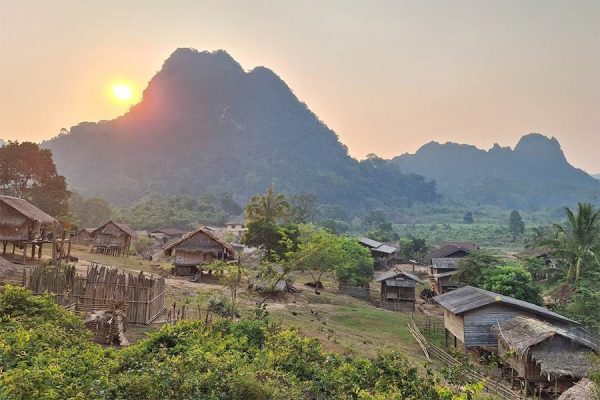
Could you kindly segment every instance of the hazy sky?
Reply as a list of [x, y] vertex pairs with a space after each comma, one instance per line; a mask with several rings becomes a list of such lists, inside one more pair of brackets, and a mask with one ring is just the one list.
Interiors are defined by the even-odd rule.
[[600, 1], [485, 1], [473, 2], [443, 1], [276, 1], [242, 2], [212, 1], [50, 1], [0, 0], [0, 138], [42, 141], [79, 122], [114, 118], [128, 109], [109, 97], [110, 83], [124, 78], [140, 91], [176, 47], [191, 47], [201, 50], [225, 49], [248, 70], [261, 64], [274, 70], [311, 109], [334, 130], [354, 157], [362, 158], [370, 152], [386, 157], [414, 151], [429, 140], [464, 142], [487, 148], [494, 143], [512, 147], [521, 135], [534, 131], [558, 138], [570, 162], [591, 172], [600, 172]]

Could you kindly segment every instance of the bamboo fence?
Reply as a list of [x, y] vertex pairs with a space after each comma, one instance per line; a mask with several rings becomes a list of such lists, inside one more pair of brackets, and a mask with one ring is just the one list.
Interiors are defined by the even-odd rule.
[[23, 285], [29, 289], [35, 294], [50, 293], [54, 294], [57, 304], [79, 310], [87, 309], [92, 310], [102, 309], [116, 303], [123, 303], [129, 323], [148, 324], [155, 320], [165, 309], [165, 277], [157, 277], [142, 273], [136, 274], [123, 272], [118, 269], [92, 263], [88, 268], [85, 275], [76, 274], [75, 267], [70, 265], [62, 267], [47, 267], [37, 266], [29, 270], [24, 270], [23, 279]]

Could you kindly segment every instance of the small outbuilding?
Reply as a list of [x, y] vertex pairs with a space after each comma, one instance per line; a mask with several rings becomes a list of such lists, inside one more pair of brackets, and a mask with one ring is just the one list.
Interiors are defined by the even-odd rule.
[[480, 249], [479, 245], [473, 242], [441, 242], [439, 247], [431, 251], [427, 257], [431, 261], [430, 272], [430, 283], [433, 293], [440, 294], [453, 290], [457, 288], [457, 284], [452, 280], [452, 276], [456, 273], [459, 261], [469, 254]]
[[135, 237], [135, 232], [125, 224], [108, 221], [107, 223], [97, 228], [91, 233], [92, 241], [92, 251], [115, 256], [128, 256], [133, 238]]
[[384, 273], [375, 280], [381, 283], [381, 307], [385, 309], [396, 311], [403, 311], [410, 312], [414, 311], [416, 299], [416, 287], [418, 283], [423, 283], [419, 277], [410, 273], [398, 270], [392, 270]]
[[92, 228], [81, 228], [71, 239], [74, 244], [78, 244], [88, 246], [92, 243], [93, 239], [91, 235], [92, 235], [92, 232], [96, 229]]
[[22, 261], [25, 262], [29, 245], [31, 248], [31, 257], [34, 258], [36, 254], [36, 245], [38, 251], [36, 256], [41, 257], [43, 243], [50, 243], [52, 240], [53, 231], [57, 226], [57, 222], [54, 218], [24, 199], [10, 196], [0, 195], [0, 240], [2, 243], [2, 255], [6, 255], [7, 245], [12, 243], [12, 253], [14, 254], [16, 246], [23, 249], [23, 254]]
[[587, 375], [592, 367], [591, 355], [599, 348], [590, 338], [584, 336], [576, 329], [569, 329], [535, 318], [523, 316], [518, 316], [507, 321], [499, 322], [491, 328], [498, 341], [498, 353], [510, 367], [512, 372], [511, 379], [515, 377], [524, 383], [525, 390], [529, 392], [530, 386], [537, 386], [538, 393], [542, 392], [551, 393], [556, 396]]
[[386, 268], [390, 266], [395, 260], [398, 248], [366, 237], [359, 237], [358, 240], [360, 244], [370, 249], [372, 257], [375, 261], [375, 267]]
[[225, 225], [225, 229], [226, 233], [232, 233], [236, 238], [240, 239], [247, 230], [246, 225], [245, 219], [243, 215], [239, 215], [241, 216], [236, 216], [227, 221]]
[[497, 338], [491, 329], [492, 327], [519, 316], [538, 318], [544, 321], [548, 321], [559, 326], [565, 326], [578, 323], [538, 305], [471, 286], [466, 286], [433, 298], [444, 310], [444, 325], [446, 332], [446, 342], [450, 334], [453, 338], [454, 345], [466, 350], [480, 348], [496, 351], [498, 344]]
[[178, 228], [162, 228], [156, 229], [151, 231], [149, 235], [159, 242], [164, 245], [170, 242], [178, 239], [184, 236], [187, 232]]
[[175, 275], [192, 276], [198, 273], [202, 274], [204, 264], [208, 264], [216, 260], [232, 260], [235, 256], [235, 251], [231, 245], [214, 234], [211, 230], [202, 227], [185, 235], [181, 238], [169, 244], [154, 256], [153, 259], [157, 259], [164, 255], [167, 256], [174, 256], [174, 267], [173, 271]]

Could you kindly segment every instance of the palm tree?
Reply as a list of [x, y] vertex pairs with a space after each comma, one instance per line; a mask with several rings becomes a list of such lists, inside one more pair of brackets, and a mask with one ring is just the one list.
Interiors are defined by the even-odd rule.
[[289, 217], [290, 206], [284, 193], [275, 193], [273, 182], [271, 183], [266, 193], [262, 195], [254, 195], [246, 206], [244, 211], [246, 219], [250, 222], [254, 222], [261, 221], [269, 223], [275, 223], [279, 220]]
[[595, 209], [594, 206], [588, 203], [578, 203], [577, 214], [567, 207], [565, 210], [567, 218], [566, 224], [562, 225], [555, 224], [558, 233], [557, 238], [549, 241], [548, 244], [555, 248], [556, 255], [564, 259], [569, 265], [567, 276], [567, 282], [572, 283], [577, 282], [583, 274], [586, 263], [594, 263], [600, 266], [600, 262], [598, 257], [600, 248], [600, 209]]

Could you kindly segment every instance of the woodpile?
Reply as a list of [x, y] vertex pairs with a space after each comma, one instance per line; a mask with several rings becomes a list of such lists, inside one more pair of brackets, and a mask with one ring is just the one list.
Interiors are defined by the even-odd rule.
[[99, 343], [110, 345], [116, 344], [122, 346], [127, 346], [129, 343], [125, 335], [127, 322], [126, 313], [121, 307], [124, 307], [122, 303], [118, 303], [108, 309], [102, 310], [97, 310], [89, 313], [85, 320], [85, 324], [87, 328], [94, 332], [94, 340]]

